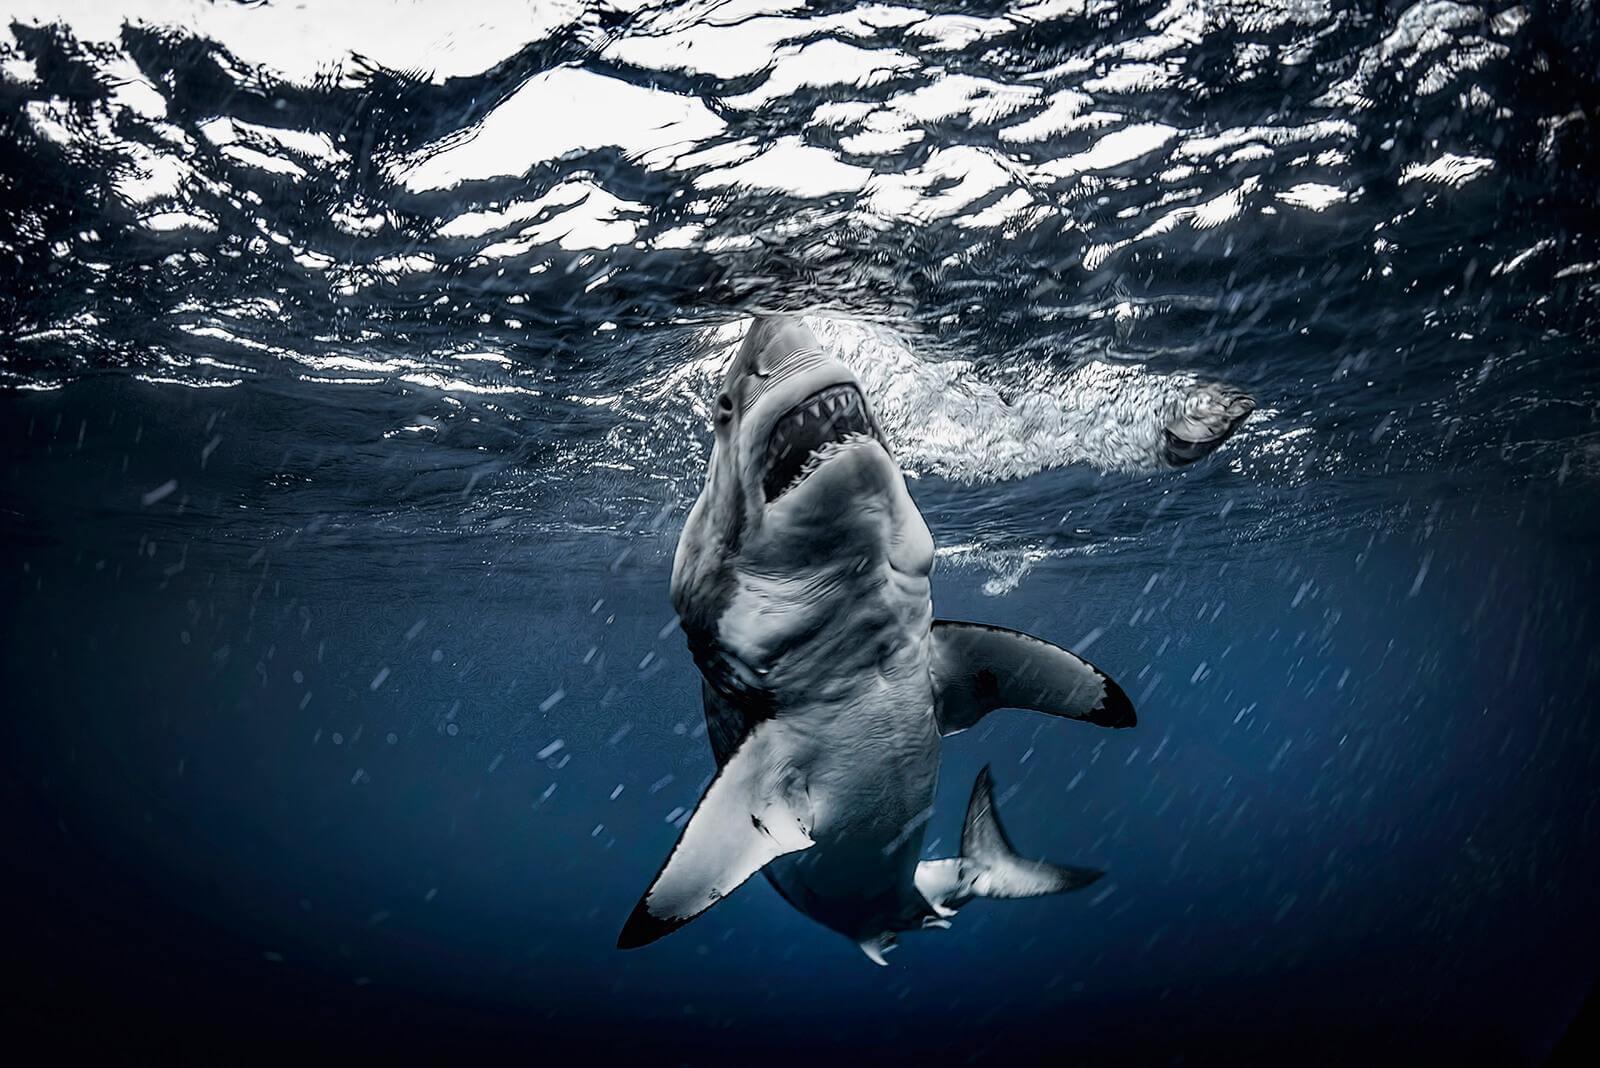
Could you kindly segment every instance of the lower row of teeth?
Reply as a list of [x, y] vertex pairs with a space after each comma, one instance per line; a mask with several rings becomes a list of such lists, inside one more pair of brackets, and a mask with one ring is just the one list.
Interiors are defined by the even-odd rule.
[[870, 434], [860, 433], [849, 433], [839, 440], [822, 445], [811, 453], [799, 472], [789, 484], [785, 486], [778, 496], [785, 494], [796, 487], [819, 468], [827, 460], [850, 447], [874, 442], [875, 440]]

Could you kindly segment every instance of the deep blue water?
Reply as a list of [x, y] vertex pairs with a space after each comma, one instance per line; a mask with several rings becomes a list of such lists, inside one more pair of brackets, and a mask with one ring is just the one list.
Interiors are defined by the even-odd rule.
[[[0, 43], [0, 476], [6, 1013], [29, 1032], [110, 1055], [248, 1056], [301, 1050], [595, 1060], [619, 1048], [663, 1062], [1067, 1063], [1542, 1062], [1572, 1022], [1598, 974], [1596, 542], [1600, 534], [1599, 77], [1588, 5], [1089, 3], [1021, 7], [742, 4], [492, 7], [380, 4], [309, 13], [284, 5], [191, 4], [17, 11]], [[1077, 895], [969, 905], [951, 930], [910, 937], [882, 970], [756, 881], [657, 946], [620, 954], [614, 938], [712, 772], [694, 669], [666, 596], [671, 552], [701, 480], [714, 382], [751, 310], [799, 310], [900, 408], [899, 449], [936, 542], [935, 611], [1089, 645], [1138, 705], [1138, 729], [1114, 733], [1010, 711], [947, 743], [928, 855], [950, 854], [973, 776], [992, 764], [1009, 832], [1026, 852], [1110, 873]], [[1183, 471], [1095, 471], [1023, 401], [1068, 394], [1102, 364], [1147, 384], [1187, 372], [1248, 388], [1261, 407], [1216, 455]]]

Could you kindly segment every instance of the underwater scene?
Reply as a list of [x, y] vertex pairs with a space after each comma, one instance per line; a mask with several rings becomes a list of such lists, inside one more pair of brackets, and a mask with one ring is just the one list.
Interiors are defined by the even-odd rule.
[[1600, 613], [1600, 21], [1591, 3], [1197, 0], [560, 2], [10, 1], [0, 36], [0, 653], [7, 1033], [63, 1055], [210, 1063], [293, 1057], [439, 1061], [489, 1053], [536, 1064], [1537, 1064], [1574, 1057], [1600, 966]]

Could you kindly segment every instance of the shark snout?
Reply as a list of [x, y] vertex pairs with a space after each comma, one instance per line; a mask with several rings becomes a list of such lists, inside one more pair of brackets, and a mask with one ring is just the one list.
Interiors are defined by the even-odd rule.
[[798, 322], [785, 318], [763, 318], [755, 321], [730, 376], [739, 379], [743, 410], [748, 416], [768, 395], [792, 392], [794, 380], [808, 378], [831, 362], [818, 347], [813, 335]]

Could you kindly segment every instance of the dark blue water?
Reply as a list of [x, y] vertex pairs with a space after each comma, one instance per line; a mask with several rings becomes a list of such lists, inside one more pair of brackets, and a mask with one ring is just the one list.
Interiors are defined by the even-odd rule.
[[[31, 1035], [120, 1057], [157, 1051], [193, 1058], [340, 1049], [373, 1056], [502, 1053], [556, 1063], [621, 1051], [665, 1062], [1065, 1063], [1540, 1062], [1557, 1046], [1597, 977], [1596, 535], [1600, 535], [1600, 164], [1594, 15], [1586, 5], [1117, 4], [1091, 1], [1015, 8], [744, 4], [494, 7], [356, 5], [333, 15], [279, 5], [183, 4], [18, 12], [0, 41], [0, 480], [6, 1012]], [[804, 311], [893, 411], [912, 491], [937, 540], [935, 611], [1087, 644], [1138, 704], [1140, 727], [1116, 734], [1011, 711], [948, 743], [928, 855], [952, 853], [972, 778], [991, 763], [1010, 834], [1025, 851], [1110, 873], [1077, 895], [969, 906], [951, 930], [910, 937], [884, 970], [754, 882], [683, 931], [641, 952], [611, 947], [712, 771], [695, 673], [666, 596], [672, 549], [701, 479], [714, 383], [752, 310]], [[1246, 387], [1261, 407], [1221, 452], [1183, 471], [1096, 470], [1071, 433], [1028, 417], [1038, 397], [1070, 397], [1095, 367], [1126, 375], [1134, 392], [1188, 373]]]

